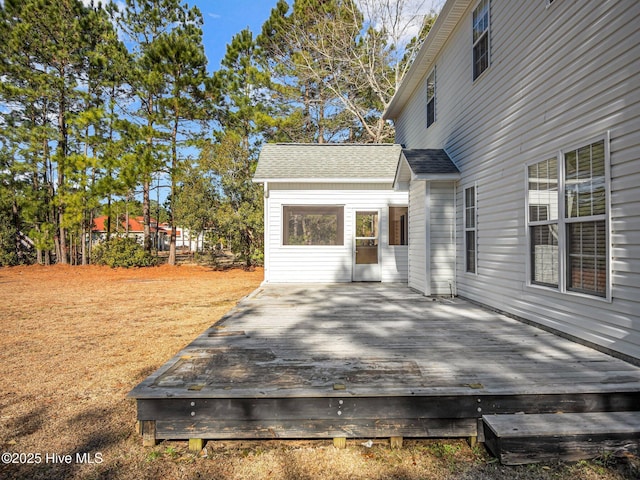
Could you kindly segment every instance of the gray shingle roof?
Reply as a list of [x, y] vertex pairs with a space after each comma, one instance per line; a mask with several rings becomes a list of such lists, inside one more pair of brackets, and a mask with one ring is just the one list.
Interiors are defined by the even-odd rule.
[[443, 149], [403, 149], [403, 153], [413, 173], [417, 175], [441, 174], [460, 173], [457, 167], [448, 155]]
[[303, 179], [312, 180], [338, 180], [345, 181], [351, 179], [393, 181], [402, 149], [400, 145], [391, 144], [265, 144], [260, 154], [257, 168], [254, 177], [254, 181], [285, 180], [299, 180]]

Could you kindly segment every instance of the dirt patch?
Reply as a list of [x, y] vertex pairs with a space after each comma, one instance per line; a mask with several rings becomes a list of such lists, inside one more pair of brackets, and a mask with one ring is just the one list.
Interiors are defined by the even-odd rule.
[[266, 478], [329, 478], [540, 479], [610, 479], [636, 478], [638, 471], [633, 461], [621, 462], [608, 458], [571, 465], [549, 465], [513, 468], [499, 466], [480, 447], [472, 449], [463, 441], [408, 441], [402, 450], [390, 450], [386, 441], [377, 441], [370, 447], [362, 445], [364, 440], [350, 440], [346, 450], [336, 450], [329, 441], [209, 442], [198, 457], [187, 452], [187, 442], [164, 442], [153, 449], [143, 448], [135, 427], [135, 403], [124, 397], [136, 385], [217, 320], [261, 283], [264, 272], [235, 270], [219, 272], [203, 267], [182, 266], [124, 270], [95, 267], [53, 267], [0, 268], [0, 302], [2, 306], [0, 346], [0, 450], [12, 463], [0, 463], [0, 478], [142, 479], [179, 478], [261, 479]]

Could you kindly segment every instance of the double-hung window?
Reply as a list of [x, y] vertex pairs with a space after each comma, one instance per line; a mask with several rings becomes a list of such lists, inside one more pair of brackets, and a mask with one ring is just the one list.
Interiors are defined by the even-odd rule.
[[530, 254], [530, 283], [557, 288], [561, 291], [572, 291], [604, 297], [608, 295], [609, 275], [608, 205], [608, 140], [602, 139], [573, 149], [565, 150], [557, 156], [528, 166], [528, 219]]
[[430, 74], [427, 79], [427, 128], [435, 122], [435, 106], [436, 84], [435, 86], [436, 78], [435, 68]]
[[558, 157], [553, 157], [529, 166], [528, 171], [528, 198], [531, 266], [531, 283], [558, 287], [558, 245]]
[[605, 142], [603, 140], [564, 153], [565, 182], [564, 195], [567, 248], [567, 289], [603, 296], [607, 293], [608, 270], [607, 225], [606, 217], [607, 213]]
[[476, 273], [477, 267], [477, 252], [476, 201], [476, 190], [475, 185], [464, 189], [464, 216], [465, 238], [465, 271], [468, 273]]
[[489, 49], [490, 45], [489, 32], [490, 4], [490, 0], [481, 0], [473, 12], [473, 80], [479, 77], [489, 66]]

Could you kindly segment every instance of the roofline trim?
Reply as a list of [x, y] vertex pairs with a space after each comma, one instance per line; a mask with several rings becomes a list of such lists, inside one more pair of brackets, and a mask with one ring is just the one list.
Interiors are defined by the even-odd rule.
[[322, 178], [297, 178], [293, 177], [291, 178], [253, 178], [253, 183], [333, 183], [345, 184], [354, 183], [365, 183], [369, 184], [382, 183], [393, 183], [393, 178], [389, 177], [385, 178], [348, 178], [340, 177], [334, 178], [330, 177]]
[[444, 174], [412, 174], [412, 181], [440, 181], [455, 180], [459, 180], [462, 174], [459, 173], [448, 173]]
[[419, 85], [422, 78], [431, 70], [437, 56], [469, 6], [473, 3], [472, 0], [447, 0], [441, 10], [411, 66], [381, 117], [386, 120], [395, 120], [410, 97]]

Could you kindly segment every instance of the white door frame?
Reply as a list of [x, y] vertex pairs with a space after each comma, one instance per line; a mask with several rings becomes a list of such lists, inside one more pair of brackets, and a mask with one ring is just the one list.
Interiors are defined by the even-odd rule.
[[[362, 208], [354, 208], [352, 216], [352, 281], [357, 282], [363, 282], [367, 281], [374, 282], [381, 282], [381, 240], [382, 210], [379, 208], [370, 208], [364, 207]], [[356, 263], [356, 259], [357, 241], [360, 239], [373, 239], [377, 240], [377, 263], [373, 264], [366, 264], [360, 265]], [[357, 219], [358, 212], [375, 212], [377, 215], [377, 237], [357, 237], [356, 233]]]

